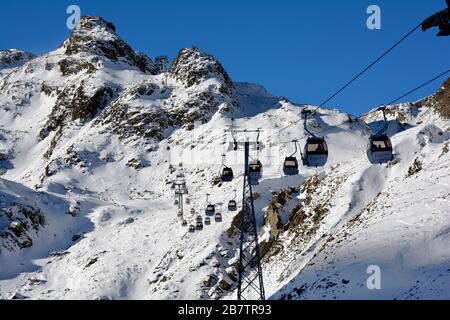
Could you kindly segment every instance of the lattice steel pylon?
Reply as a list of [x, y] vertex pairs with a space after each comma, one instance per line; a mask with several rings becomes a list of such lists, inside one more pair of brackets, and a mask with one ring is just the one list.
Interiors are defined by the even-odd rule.
[[155, 63], [160, 73], [164, 73], [167, 72], [167, 66], [169, 61], [167, 56], [159, 56], [155, 58]]
[[169, 60], [167, 56], [157, 56], [155, 60], [155, 64], [160, 74], [163, 74], [163, 85], [166, 86], [167, 86], [167, 79], [168, 75], [167, 73], [168, 69], [167, 66], [169, 62]]
[[265, 300], [265, 295], [261, 265], [256, 221], [252, 192], [252, 187], [250, 182], [249, 165], [249, 152], [250, 144], [248, 141], [244, 143], [245, 157], [245, 172], [243, 184], [243, 192], [240, 233], [240, 251], [238, 273], [239, 277], [238, 282], [238, 291], [237, 296], [238, 300]]
[[179, 181], [174, 181], [174, 183], [176, 187], [175, 194], [178, 198], [178, 209], [182, 219], [184, 216], [183, 196], [188, 194], [185, 181], [181, 181], [177, 180]]

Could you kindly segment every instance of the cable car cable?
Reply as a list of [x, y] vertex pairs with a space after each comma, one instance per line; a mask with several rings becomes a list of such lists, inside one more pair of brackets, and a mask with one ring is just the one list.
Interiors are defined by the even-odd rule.
[[357, 75], [348, 82], [336, 92], [327, 99], [317, 107], [314, 111], [315, 112], [316, 111], [330, 101], [349, 86], [351, 84], [359, 78], [376, 64], [381, 60], [388, 54], [405, 40], [422, 26], [422, 23], [415, 27], [410, 31], [391, 47], [364, 69]]
[[[365, 73], [381, 60], [410, 36], [422, 26], [422, 23], [421, 23], [415, 27], [411, 30], [404, 36], [386, 51], [382, 55], [376, 59], [358, 74], [337, 91], [317, 107], [312, 111], [315, 112], [320, 108], [330, 101], [349, 86], [351, 84], [361, 77]], [[279, 130], [281, 132], [291, 127], [301, 121], [303, 119], [299, 119], [293, 123]], [[270, 139], [273, 135], [266, 138]]]
[[419, 86], [405, 94], [397, 98], [386, 104], [387, 105], [391, 105], [402, 99], [407, 96], [422, 88], [445, 75], [450, 72], [450, 69], [449, 69], [423, 84]]
[[[392, 47], [370, 65], [364, 70], [358, 76], [353, 79], [336, 94], [323, 103], [319, 106], [315, 108], [315, 110], [319, 109], [321, 106], [330, 100], [358, 78], [369, 69], [379, 61], [397, 46], [415, 31], [419, 28], [417, 27], [412, 30]], [[450, 72], [450, 69], [434, 77], [430, 80], [397, 98], [384, 105], [391, 105], [403, 98], [409, 95], [422, 88], [445, 75]], [[266, 142], [270, 140], [274, 136], [277, 134], [280, 135], [284, 131], [303, 120], [301, 118], [283, 128], [279, 130], [275, 133], [266, 138]], [[325, 129], [313, 134], [308, 130], [306, 130], [308, 134], [315, 136], [316, 135], [344, 125], [350, 122], [346, 121], [338, 125], [333, 126], [329, 126], [329, 128]], [[259, 137], [260, 133], [258, 129], [258, 135], [257, 140], [259, 141]], [[259, 154], [259, 143], [258, 144], [258, 156]], [[302, 153], [301, 148], [299, 153], [303, 154]], [[305, 113], [305, 119], [307, 116]], [[356, 120], [360, 120], [357, 117]]]
[[[410, 91], [395, 99], [383, 105], [389, 106], [392, 105], [400, 100], [405, 97], [417, 91], [436, 80], [444, 76], [448, 73], [450, 73], [450, 69], [436, 76], [424, 83]], [[350, 122], [346, 121], [338, 125], [332, 126], [328, 128], [315, 133], [315, 134], [319, 134], [342, 126]], [[303, 120], [304, 119], [299, 119], [278, 131], [277, 134], [279, 134], [283, 131], [284, 131]], [[272, 135], [265, 139], [269, 140], [272, 137], [275, 135]], [[358, 120], [362, 117], [358, 117], [354, 120]]]

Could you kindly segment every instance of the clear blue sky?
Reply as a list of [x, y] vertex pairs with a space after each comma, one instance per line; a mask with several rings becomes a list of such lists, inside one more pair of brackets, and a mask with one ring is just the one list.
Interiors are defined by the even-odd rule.
[[[0, 48], [19, 48], [39, 54], [55, 49], [71, 33], [64, 24], [67, 18], [66, 9], [69, 4], [79, 4], [84, 15], [99, 15], [115, 24], [119, 35], [135, 49], [147, 53], [151, 58], [165, 53], [172, 59], [182, 47], [196, 46], [214, 55], [221, 61], [233, 80], [259, 83], [275, 95], [284, 96], [295, 102], [317, 104], [322, 102], [332, 93], [427, 16], [445, 7], [445, 0], [344, 0], [335, 1], [327, 0], [222, 0], [155, 0], [143, 1], [126, 0], [54, 1], [2, 0], [2, 17], [0, 21]], [[337, 107], [354, 114], [360, 114], [371, 108], [398, 96], [450, 67], [450, 37], [442, 38], [436, 37], [437, 29], [426, 33], [418, 31], [372, 70], [338, 97], [329, 103], [328, 107]], [[366, 29], [366, 8], [372, 4], [380, 5], [382, 12], [382, 29], [373, 31]], [[437, 81], [405, 100], [413, 100], [435, 92], [443, 81]]]

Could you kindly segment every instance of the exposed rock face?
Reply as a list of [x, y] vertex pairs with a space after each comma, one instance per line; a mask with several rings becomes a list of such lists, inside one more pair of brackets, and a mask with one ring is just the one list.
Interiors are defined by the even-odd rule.
[[233, 282], [227, 277], [224, 277], [220, 279], [218, 283], [219, 288], [223, 290], [223, 291], [227, 291], [231, 289], [232, 285]]
[[96, 73], [94, 72], [98, 70], [97, 69], [94, 64], [88, 61], [79, 61], [75, 59], [69, 58], [59, 61], [58, 63], [61, 73], [65, 76], [75, 75], [83, 71], [84, 70], [89, 74]]
[[106, 106], [108, 102], [110, 102], [118, 88], [109, 83], [93, 83], [88, 80], [82, 80], [80, 83], [76, 82], [64, 88], [58, 96], [56, 103], [45, 125], [42, 129], [39, 136], [41, 140], [46, 138], [50, 132], [57, 130], [60, 131], [64, 126], [72, 121], [79, 120], [83, 122], [96, 115], [97, 112]]
[[153, 95], [161, 93], [161, 89], [158, 85], [150, 83], [143, 83], [127, 89], [121, 93], [117, 99], [113, 101], [111, 105], [99, 118], [96, 122], [96, 124], [108, 125], [111, 130], [123, 139], [129, 138], [133, 136], [138, 136], [159, 141], [164, 138], [163, 133], [173, 122], [165, 110], [157, 103], [152, 103], [147, 100]]
[[419, 158], [416, 158], [411, 166], [409, 168], [406, 177], [411, 177], [415, 175], [421, 171], [422, 171], [423, 167], [423, 165]]
[[[108, 125], [111, 130], [123, 139], [138, 136], [159, 141], [163, 140], [165, 130], [171, 127], [181, 126], [188, 129], [193, 127], [193, 122], [207, 122], [213, 114], [219, 110], [224, 112], [239, 105], [234, 96], [234, 86], [224, 69], [215, 58], [197, 49], [183, 49], [170, 68], [169, 75], [181, 85], [177, 87], [169, 86], [161, 86], [151, 82], [146, 82], [127, 88], [114, 100], [109, 108], [103, 112], [96, 124]], [[161, 97], [160, 101], [154, 98]]]
[[442, 117], [446, 119], [450, 119], [450, 78], [443, 83], [443, 84], [440, 89], [429, 101], [431, 104]]
[[231, 80], [219, 61], [212, 56], [199, 50], [198, 48], [185, 48], [180, 51], [176, 59], [171, 66], [169, 72], [170, 76], [186, 85], [186, 87], [191, 87], [195, 85], [198, 85], [204, 81], [213, 77], [219, 79], [222, 84], [220, 91], [224, 94], [231, 94], [234, 86]]
[[[187, 98], [180, 100], [173, 96], [167, 101], [169, 112], [175, 123], [186, 123], [194, 121], [200, 121], [204, 122], [208, 121], [213, 113], [219, 110], [223, 113], [240, 107], [235, 97], [235, 90], [234, 85], [227, 73], [222, 66], [219, 61], [212, 56], [196, 48], [185, 48], [180, 51], [177, 57], [170, 67], [169, 76], [178, 82], [186, 88]], [[202, 90], [198, 90], [197, 87], [202, 87]]]
[[286, 203], [286, 197], [290, 196], [290, 189], [286, 189], [281, 191], [278, 195], [273, 197], [272, 201], [270, 202], [265, 215], [265, 224], [269, 226], [273, 236], [277, 237], [281, 230], [283, 226], [282, 220], [279, 214], [279, 209], [283, 207]]
[[217, 282], [217, 278], [213, 273], [212, 275], [208, 275], [203, 281], [203, 286], [209, 288], [216, 284]]
[[0, 149], [0, 161], [4, 161], [9, 160], [9, 155], [7, 150]]
[[[39, 134], [39, 139], [43, 140], [52, 132], [57, 132], [52, 139], [50, 148], [45, 154], [49, 160], [54, 150], [57, 146], [65, 128], [69, 126], [72, 122], [83, 123], [95, 117], [115, 99], [123, 89], [121, 84], [106, 81], [102, 76], [103, 69], [113, 63], [121, 64], [122, 69], [139, 70], [148, 74], [156, 74], [156, 68], [150, 59], [141, 53], [137, 53], [121, 39], [116, 35], [114, 25], [98, 17], [85, 16], [80, 19], [79, 23], [72, 33], [69, 39], [62, 44], [63, 54], [59, 52], [54, 56], [45, 57], [45, 70], [52, 72], [56, 69], [68, 80], [60, 85], [50, 85], [46, 83], [39, 83], [40, 91], [48, 96], [57, 96], [56, 101], [45, 124]], [[132, 133], [140, 136], [153, 135], [147, 131], [144, 132], [142, 122], [149, 123], [155, 118], [147, 119], [134, 117], [127, 126], [135, 128]], [[111, 109], [106, 114], [114, 116], [127, 107], [122, 105], [122, 100], [118, 99]], [[122, 124], [122, 122], [109, 116], [107, 120], [117, 125]], [[149, 92], [137, 91], [131, 93], [127, 91], [126, 94], [144, 95]], [[115, 127], [113, 131], [122, 131], [119, 127]], [[145, 87], [144, 83], [139, 87]], [[23, 103], [24, 106], [29, 99]], [[48, 58], [52, 62], [47, 62]]]
[[70, 56], [81, 53], [88, 53], [104, 57], [114, 62], [122, 61], [136, 67], [143, 72], [153, 74], [157, 74], [157, 68], [148, 57], [141, 53], [137, 53], [121, 39], [116, 34], [116, 29], [114, 25], [99, 17], [87, 16], [83, 16], [67, 41], [64, 42], [63, 46], [66, 55]]
[[[335, 171], [324, 177], [313, 176], [305, 180], [300, 189], [303, 201], [289, 211], [289, 220], [284, 226], [282, 230], [278, 229], [281, 225], [277, 223], [277, 216], [273, 212], [273, 220], [276, 224], [277, 237], [271, 237], [270, 241], [262, 242], [261, 250], [263, 254], [266, 254], [269, 260], [273, 260], [289, 251], [298, 253], [305, 249], [315, 237], [317, 237], [323, 220], [329, 212], [331, 199], [347, 179], [348, 177], [340, 174]], [[285, 205], [282, 204], [290, 201], [288, 190], [284, 190], [272, 200], [272, 206], [275, 205], [272, 211], [276, 212]], [[292, 239], [287, 245], [286, 239]], [[322, 233], [319, 237], [323, 237]]]
[[6, 69], [13, 68], [20, 66], [36, 57], [33, 54], [19, 50], [15, 49], [11, 49], [9, 50], [0, 50], [0, 74], [2, 69]]
[[33, 243], [32, 239], [29, 234], [37, 232], [45, 224], [45, 220], [44, 216], [39, 209], [15, 203], [7, 206], [2, 204], [0, 211], [0, 253], [2, 248], [11, 251], [31, 247]]
[[[260, 256], [264, 257], [272, 248], [279, 236], [283, 231], [284, 225], [280, 213], [285, 207], [292, 198], [292, 190], [289, 188], [282, 190], [276, 195], [272, 199], [268, 206], [264, 216], [264, 224], [267, 229], [269, 234], [261, 239], [259, 249], [260, 247]], [[297, 209], [295, 207], [294, 211]]]
[[[242, 223], [242, 210], [240, 210], [234, 217], [230, 226], [227, 232], [228, 237], [233, 237], [239, 234]], [[250, 211], [248, 207], [246, 211], [247, 215], [247, 221], [250, 221], [249, 216], [248, 216]], [[249, 224], [243, 227], [246, 229], [249, 227]]]

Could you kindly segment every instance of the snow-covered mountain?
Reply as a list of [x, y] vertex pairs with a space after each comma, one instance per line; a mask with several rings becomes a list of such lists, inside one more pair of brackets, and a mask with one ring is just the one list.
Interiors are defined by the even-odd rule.
[[[301, 167], [298, 176], [284, 176], [282, 170], [283, 159], [294, 152], [293, 138], [303, 145], [307, 136], [301, 122], [280, 133], [280, 129], [297, 121], [303, 109], [316, 107], [295, 104], [283, 98], [274, 97], [259, 85], [233, 82], [218, 60], [196, 48], [182, 49], [166, 74], [160, 74], [150, 58], [135, 51], [118, 36], [114, 25], [98, 17], [83, 17], [77, 27], [59, 49], [38, 57], [16, 50], [0, 51], [0, 298], [65, 299], [234, 299], [236, 286], [236, 262], [238, 243], [236, 226], [238, 213], [227, 210], [227, 201], [242, 192], [243, 151], [231, 152], [229, 146], [232, 138], [224, 129], [261, 129], [262, 151], [251, 151], [264, 165], [263, 179], [253, 189], [261, 240], [262, 264], [267, 296], [273, 299], [450, 298], [450, 252], [446, 249], [450, 244], [449, 106], [450, 92], [448, 80], [436, 95], [414, 103], [388, 106], [389, 134], [393, 142], [395, 159], [386, 165], [373, 165], [367, 160], [366, 145], [371, 133], [381, 126], [382, 115], [375, 109], [359, 118], [337, 110], [319, 109], [308, 124], [328, 141], [330, 157], [324, 168]], [[197, 214], [204, 216], [207, 198], [223, 213], [223, 222], [214, 222], [191, 234], [177, 216], [172, 181], [179, 173], [185, 174], [190, 201], [185, 207], [185, 219], [193, 223]], [[368, 266], [380, 266], [382, 277], [382, 290], [367, 290]], [[224, 153], [226, 165], [234, 168], [235, 180], [229, 183], [217, 183]]]
[[33, 54], [19, 50], [15, 49], [11, 49], [9, 50], [0, 50], [0, 74], [6, 73], [12, 69], [22, 65], [36, 57]]

